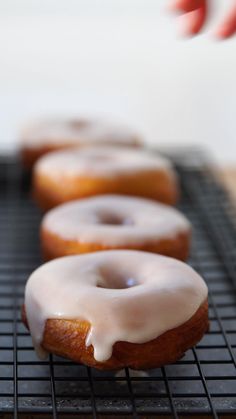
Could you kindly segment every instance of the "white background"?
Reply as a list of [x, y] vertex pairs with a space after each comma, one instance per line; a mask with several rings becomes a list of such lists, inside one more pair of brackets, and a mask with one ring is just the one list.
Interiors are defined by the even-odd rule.
[[167, 12], [168, 0], [0, 0], [0, 149], [12, 149], [15, 145], [22, 122], [37, 115], [78, 115], [100, 115], [124, 122], [141, 131], [148, 142], [159, 144], [201, 144], [207, 147], [220, 163], [236, 163], [236, 38], [225, 42], [216, 42], [212, 34], [212, 28], [231, 4], [230, 0], [214, 1], [212, 24], [204, 34], [190, 40], [178, 36], [178, 20]]

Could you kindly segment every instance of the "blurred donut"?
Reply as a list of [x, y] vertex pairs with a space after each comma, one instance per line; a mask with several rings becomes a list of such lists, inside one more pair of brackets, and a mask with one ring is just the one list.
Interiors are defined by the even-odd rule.
[[43, 155], [51, 151], [77, 146], [78, 147], [85, 147], [95, 145], [101, 145], [137, 147], [141, 145], [141, 140], [136, 133], [126, 127], [97, 120], [81, 119], [61, 119], [48, 119], [32, 122], [23, 129], [21, 136], [21, 155], [24, 166], [30, 169], [38, 159]]
[[76, 148], [68, 150], [59, 151], [50, 153], [38, 160], [34, 168], [33, 177], [33, 183], [34, 195], [39, 205], [42, 209], [46, 210], [65, 202], [91, 196], [105, 194], [118, 194], [140, 196], [156, 200], [168, 204], [175, 204], [178, 196], [178, 191], [177, 178], [170, 161], [156, 154], [152, 154], [148, 152], [129, 148], [111, 147], [91, 147], [93, 148], [80, 149]]
[[46, 260], [68, 255], [115, 249], [133, 249], [147, 251], [161, 254], [182, 260], [186, 260], [189, 253], [191, 234], [190, 224], [184, 215], [172, 207], [149, 200], [118, 195], [103, 195], [70, 202], [59, 206], [48, 212], [44, 217], [41, 224], [41, 243], [44, 256]]

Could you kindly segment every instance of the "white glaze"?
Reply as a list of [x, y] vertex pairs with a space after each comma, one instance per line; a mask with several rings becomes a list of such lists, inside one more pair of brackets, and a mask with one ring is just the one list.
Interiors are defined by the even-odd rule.
[[142, 343], [147, 342], [184, 323], [192, 317], [207, 297], [207, 288], [203, 280], [191, 267], [177, 260], [145, 252], [129, 251], [107, 251], [83, 255], [66, 257], [54, 260], [40, 267], [32, 274], [27, 283], [25, 294], [25, 305], [27, 318], [34, 344], [39, 354], [45, 325], [46, 319], [79, 319], [88, 321], [91, 325], [86, 344], [94, 347], [94, 356], [97, 361], [104, 361], [110, 358], [114, 344], [119, 341], [124, 341], [134, 343]]
[[156, 241], [166, 238], [176, 237], [180, 233], [185, 233], [190, 231], [190, 224], [184, 215], [175, 209], [171, 207], [145, 199], [115, 195], [104, 195], [71, 202], [62, 205], [48, 212], [45, 216], [42, 222], [42, 228], [53, 234], [58, 236], [65, 240], [77, 240], [81, 243], [98, 243], [109, 246], [117, 246], [141, 244], [145, 242]]
[[46, 145], [78, 145], [83, 146], [100, 143], [105, 144], [110, 144], [133, 145], [138, 144], [138, 136], [126, 127], [113, 123], [100, 120], [80, 119], [67, 119], [54, 118], [50, 119], [44, 119], [32, 122], [25, 127], [22, 132], [22, 143], [29, 148], [39, 148]]
[[101, 146], [81, 149], [77, 148], [52, 152], [39, 159], [35, 166], [35, 173], [48, 176], [59, 180], [63, 177], [86, 176], [110, 177], [114, 176], [140, 172], [161, 171], [165, 171], [169, 176], [174, 178], [174, 174], [170, 161], [159, 155], [145, 151], [138, 150], [130, 148]]

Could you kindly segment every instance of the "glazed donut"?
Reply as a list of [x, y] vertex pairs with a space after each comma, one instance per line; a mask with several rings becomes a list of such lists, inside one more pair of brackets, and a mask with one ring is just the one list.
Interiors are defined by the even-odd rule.
[[51, 210], [45, 215], [41, 224], [41, 241], [43, 253], [46, 260], [68, 255], [115, 249], [129, 249], [149, 251], [173, 257], [182, 260], [186, 260], [189, 252], [191, 231], [190, 224], [184, 215], [173, 208], [156, 202], [139, 198], [116, 195], [103, 195], [84, 199], [63, 204]]
[[115, 250], [60, 258], [47, 263], [36, 270], [30, 277], [26, 286], [23, 319], [30, 329], [34, 345], [39, 355], [43, 356], [50, 352], [90, 366], [102, 369], [119, 369], [127, 366], [136, 369], [152, 368], [174, 362], [183, 356], [184, 352], [198, 342], [208, 329], [208, 315], [207, 288], [201, 277], [190, 267], [182, 262], [167, 257], [139, 251], [123, 251]]
[[93, 147], [80, 150], [77, 148], [50, 153], [38, 160], [34, 168], [33, 175], [33, 187], [35, 199], [41, 208], [47, 210], [64, 202], [91, 196], [105, 194], [118, 194], [142, 196], [163, 202], [169, 204], [174, 204], [177, 199], [178, 192], [176, 176], [169, 161], [158, 155], [134, 149], [117, 147]]
[[97, 120], [82, 119], [65, 119], [44, 119], [32, 122], [23, 129], [21, 136], [21, 154], [23, 163], [27, 168], [31, 168], [38, 158], [51, 151], [76, 146], [82, 147], [101, 144], [106, 145], [117, 145], [135, 147], [141, 146], [141, 139], [133, 132], [126, 127]]

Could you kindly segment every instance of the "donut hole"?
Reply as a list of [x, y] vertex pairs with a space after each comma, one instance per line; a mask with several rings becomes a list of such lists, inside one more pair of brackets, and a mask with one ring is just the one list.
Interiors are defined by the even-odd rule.
[[132, 225], [134, 224], [132, 220], [128, 217], [125, 217], [121, 215], [111, 212], [102, 212], [98, 214], [98, 217], [100, 224], [109, 225], [117, 225], [121, 226], [122, 225]]
[[72, 129], [79, 129], [87, 127], [89, 124], [88, 120], [84, 119], [76, 120], [77, 119], [73, 120], [73, 119], [69, 121], [69, 124]]
[[107, 289], [127, 289], [139, 285], [137, 280], [133, 277], [129, 275], [121, 274], [114, 272], [114, 270], [104, 269], [103, 269], [101, 273], [101, 278], [97, 285], [97, 287]]
[[88, 161], [94, 164], [100, 164], [98, 165], [105, 163], [112, 163], [113, 159], [114, 161], [114, 156], [112, 156], [106, 153], [97, 154], [95, 153], [93, 154], [92, 152], [87, 156], [84, 157], [88, 159]]

